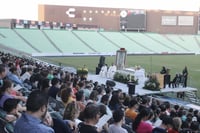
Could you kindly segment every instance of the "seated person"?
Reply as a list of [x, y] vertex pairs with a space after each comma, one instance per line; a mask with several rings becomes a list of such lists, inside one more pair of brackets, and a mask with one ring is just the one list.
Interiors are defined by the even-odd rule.
[[96, 127], [94, 126], [98, 123], [100, 116], [100, 110], [98, 106], [96, 104], [90, 103], [91, 104], [87, 105], [83, 113], [84, 121], [85, 122], [81, 122], [78, 126], [79, 130], [79, 133], [98, 133], [98, 131]]
[[65, 107], [70, 103], [76, 100], [73, 98], [73, 95], [72, 88], [65, 88], [61, 90], [61, 97], [62, 103], [63, 103]]
[[13, 83], [9, 80], [3, 80], [3, 85], [0, 90], [0, 107], [3, 108], [4, 102], [9, 98], [13, 98], [18, 99], [24, 102], [26, 102], [26, 98], [22, 96], [20, 96], [12, 95], [11, 93], [13, 89]]
[[148, 108], [143, 108], [139, 113], [135, 119], [135, 120], [132, 125], [132, 129], [135, 131], [137, 132], [135, 133], [151, 133], [153, 128], [151, 124], [145, 122], [147, 119], [148, 121], [149, 114], [150, 116], [150, 111], [152, 111]]
[[60, 89], [61, 81], [57, 78], [53, 78], [51, 81], [52, 86], [50, 87], [48, 91], [48, 95], [54, 98], [55, 100], [56, 98], [56, 96]]
[[173, 121], [171, 117], [166, 115], [162, 115], [164, 116], [160, 119], [162, 119], [162, 123], [159, 127], [155, 127], [152, 132], [153, 133], [167, 133], [168, 131], [168, 129], [172, 128], [172, 125]]
[[23, 86], [23, 81], [19, 78], [19, 74], [17, 70], [17, 67], [13, 66], [15, 67], [11, 67], [10, 70], [10, 71], [7, 76], [9, 80], [10, 80], [16, 84], [17, 85], [19, 85], [23, 87], [24, 85]]
[[48, 95], [38, 90], [34, 91], [32, 91], [29, 96], [26, 103], [27, 111], [21, 115], [21, 116], [17, 121], [14, 128], [14, 133], [28, 133], [26, 132], [33, 133], [54, 133], [54, 131], [51, 127], [47, 126], [42, 122], [45, 117], [47, 112], [48, 100]]
[[65, 121], [61, 119], [51, 117], [50, 113], [48, 111], [44, 119], [44, 123], [49, 126], [52, 127], [55, 133], [72, 133], [73, 129], [70, 124], [71, 124], [69, 120], [69, 124], [68, 121]]
[[116, 132], [121, 133], [128, 133], [126, 129], [122, 128], [123, 121], [124, 117], [124, 112], [121, 110], [115, 110], [113, 114], [113, 117], [114, 123], [109, 126], [108, 132], [111, 133], [118, 133]]
[[[64, 111], [63, 120], [69, 120], [75, 123], [79, 116], [80, 112], [80, 108], [77, 102], [73, 101], [74, 102], [69, 103], [66, 107]], [[76, 124], [74, 129], [76, 130], [77, 129], [77, 125]]]
[[192, 131], [192, 133], [199, 133], [200, 128], [199, 127], [199, 122], [197, 121], [192, 121], [190, 128]]
[[16, 116], [18, 119], [21, 115], [21, 113], [19, 111], [19, 106], [20, 102], [19, 104], [20, 100], [16, 99], [12, 99], [10, 98], [6, 100], [4, 104], [3, 108], [6, 112], [8, 114]]
[[129, 103], [129, 107], [127, 108], [125, 112], [125, 116], [132, 119], [132, 120], [136, 120], [135, 119], [137, 115], [137, 112], [136, 111], [138, 107], [138, 102], [134, 99], [132, 99]]
[[172, 85], [172, 89], [173, 88], [179, 87], [178, 86], [180, 80], [179, 79], [179, 75], [177, 73], [174, 78], [171, 82]]
[[12, 99], [10, 98], [6, 100], [3, 107], [4, 111], [8, 114], [6, 115], [12, 115], [16, 117], [16, 119], [7, 123], [5, 127], [6, 127], [6, 130], [10, 131], [8, 132], [13, 132], [14, 130], [14, 124], [17, 119], [21, 116], [21, 114], [18, 109], [18, 105], [20, 101], [21, 100], [16, 99]]
[[79, 106], [80, 110], [81, 113], [85, 108], [85, 102], [84, 104], [85, 100], [84, 93], [82, 90], [80, 90], [75, 94], [76, 96], [76, 101]]

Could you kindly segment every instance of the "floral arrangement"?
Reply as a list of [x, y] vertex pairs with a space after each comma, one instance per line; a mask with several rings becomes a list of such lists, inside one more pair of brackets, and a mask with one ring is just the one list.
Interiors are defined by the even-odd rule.
[[137, 86], [138, 83], [138, 79], [135, 80], [135, 77], [133, 75], [127, 74], [116, 72], [114, 75], [114, 80], [119, 82], [127, 84], [129, 82], [135, 83]]
[[88, 73], [88, 69], [85, 67], [81, 68], [78, 68], [77, 70], [77, 74], [80, 75], [87, 75]]
[[148, 80], [146, 81], [145, 81], [143, 89], [145, 89], [155, 91], [159, 91], [160, 89], [159, 85], [160, 87], [160, 83], [159, 83], [157, 78], [156, 75], [152, 75], [154, 74], [150, 75]]

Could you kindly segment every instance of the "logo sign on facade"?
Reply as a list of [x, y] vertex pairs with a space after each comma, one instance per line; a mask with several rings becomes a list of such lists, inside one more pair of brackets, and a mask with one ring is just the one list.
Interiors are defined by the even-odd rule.
[[68, 17], [73, 18], [75, 18], [75, 13], [76, 9], [74, 8], [69, 8], [66, 12], [66, 15], [67, 13]]

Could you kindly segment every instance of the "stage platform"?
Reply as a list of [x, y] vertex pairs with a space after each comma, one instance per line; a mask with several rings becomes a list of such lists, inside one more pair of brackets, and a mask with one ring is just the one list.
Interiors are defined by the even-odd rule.
[[[140, 85], [136, 85], [136, 87], [135, 94], [138, 95], [142, 95], [140, 96], [145, 95], [158, 94], [167, 93], [174, 92], [174, 93], [178, 92], [187, 91], [197, 91], [197, 89], [195, 88], [190, 87], [182, 88], [184, 87], [176, 88], [163, 88], [159, 91], [152, 91], [144, 89], [143, 88], [144, 85], [142, 84], [138, 84]], [[108, 80], [112, 80], [107, 78], [101, 77], [98, 75], [93, 75], [89, 74], [87, 79], [90, 80], [97, 81], [101, 84], [106, 84], [107, 79]], [[116, 83], [116, 87], [115, 85], [114, 89], [121, 89], [123, 92], [128, 93], [128, 89], [127, 85], [119, 82], [113, 81]]]

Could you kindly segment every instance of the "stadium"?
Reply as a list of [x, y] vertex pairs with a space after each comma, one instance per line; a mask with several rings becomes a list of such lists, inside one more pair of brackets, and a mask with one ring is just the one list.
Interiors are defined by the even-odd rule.
[[[126, 49], [126, 60], [124, 64], [126, 68], [132, 68], [136, 66], [142, 67], [145, 71], [145, 76], [155, 73], [159, 73], [164, 65], [170, 71], [171, 81], [176, 74], [181, 74], [186, 65], [188, 69], [187, 89], [196, 90], [194, 91], [185, 91], [185, 99], [171, 99], [165, 96], [162, 91], [155, 92], [148, 92], [147, 96], [150, 97], [155, 93], [159, 95], [154, 98], [165, 103], [166, 101], [171, 103], [171, 106], [177, 104], [181, 106], [188, 105], [187, 108], [192, 108], [200, 111], [199, 103], [200, 89], [199, 77], [200, 79], [199, 59], [200, 55], [200, 13], [198, 8], [194, 11], [189, 10], [177, 10], [153, 9], [135, 8], [120, 6], [114, 7], [110, 6], [92, 5], [93, 6], [70, 4], [72, 5], [46, 4], [37, 4], [38, 16], [37, 20], [12, 18], [6, 19], [0, 19], [0, 42], [1, 52], [10, 54], [17, 57], [44, 63], [52, 70], [51, 65], [60, 68], [75, 69], [75, 74], [78, 69], [86, 66], [89, 73], [88, 79], [96, 74], [97, 77], [89, 79], [98, 81], [104, 85], [110, 79], [106, 78], [102, 78], [98, 76], [102, 66], [106, 63], [109, 67], [113, 63], [117, 62], [116, 54], [121, 49]], [[170, 89], [170, 96], [176, 97], [176, 93], [182, 94], [184, 88]], [[127, 85], [116, 82], [118, 89], [126, 89], [126, 94], [128, 89]], [[52, 114], [59, 118], [54, 113], [60, 111], [54, 109]], [[135, 96], [141, 100], [145, 97]], [[101, 67], [98, 69], [98, 63], [101, 63]], [[31, 90], [25, 90], [26, 94]], [[141, 133], [135, 129], [134, 132]], [[100, 60], [103, 58], [103, 63]], [[137, 94], [140, 94], [138, 90]]]

